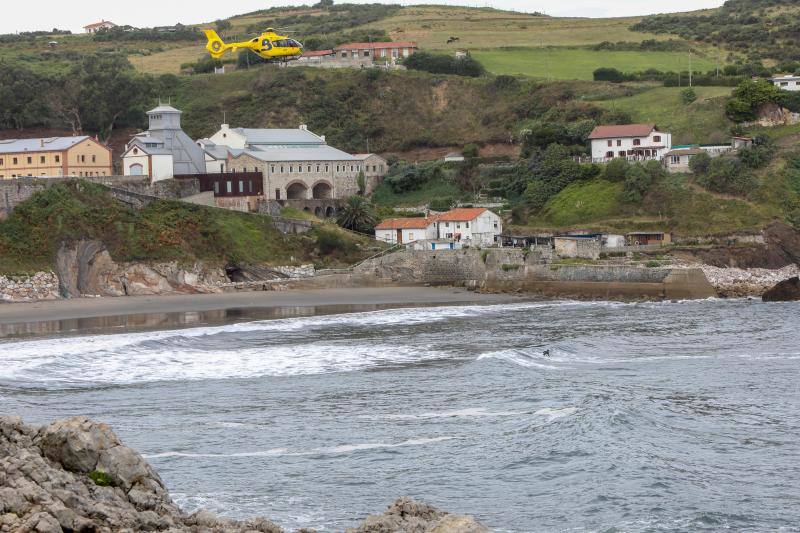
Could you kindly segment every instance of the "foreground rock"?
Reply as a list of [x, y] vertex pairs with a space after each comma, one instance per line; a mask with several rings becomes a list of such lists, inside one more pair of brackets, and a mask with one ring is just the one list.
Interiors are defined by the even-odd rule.
[[762, 300], [766, 302], [775, 302], [800, 301], [800, 277], [794, 277], [787, 280], [782, 281], [767, 291], [762, 296]]
[[[205, 509], [188, 515], [173, 503], [160, 477], [138, 452], [123, 445], [107, 425], [79, 417], [62, 420], [41, 428], [25, 425], [19, 417], [0, 417], [0, 532], [100, 532], [123, 531], [220, 532], [250, 532], [277, 533], [283, 531], [279, 526], [263, 518], [254, 518], [243, 522], [220, 518]], [[470, 518], [445, 513], [435, 508], [401, 498], [382, 515], [370, 517], [354, 532], [421, 533], [481, 533], [489, 530]]]
[[471, 517], [448, 514], [436, 508], [423, 503], [416, 502], [408, 498], [401, 498], [388, 507], [386, 512], [380, 515], [369, 516], [358, 528], [348, 529], [346, 533], [392, 533], [396, 532], [411, 533], [487, 533], [491, 530]]

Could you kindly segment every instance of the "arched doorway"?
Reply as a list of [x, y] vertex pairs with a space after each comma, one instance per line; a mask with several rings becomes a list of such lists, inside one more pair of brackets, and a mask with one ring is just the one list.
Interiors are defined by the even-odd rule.
[[322, 207], [318, 207], [320, 206], [316, 207], [314, 212], [315, 216], [320, 217], [323, 215], [323, 211]]
[[287, 199], [292, 200], [303, 200], [307, 199], [307, 193], [308, 189], [305, 184], [300, 182], [296, 182], [289, 185], [286, 190]]
[[326, 210], [325, 215], [328, 218], [333, 218], [335, 215], [335, 211], [334, 207], [330, 206], [328, 206]]
[[130, 175], [135, 176], [142, 176], [143, 174], [143, 165], [138, 163], [134, 163], [136, 164], [132, 164], [129, 168]]
[[318, 182], [313, 186], [312, 193], [314, 199], [330, 199], [333, 195], [332, 187], [329, 183], [325, 182]]

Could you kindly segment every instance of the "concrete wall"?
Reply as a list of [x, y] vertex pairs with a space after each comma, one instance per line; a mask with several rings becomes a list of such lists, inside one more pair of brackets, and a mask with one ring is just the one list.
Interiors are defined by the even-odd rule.
[[690, 269], [675, 270], [624, 266], [566, 265], [552, 265], [549, 250], [497, 249], [484, 250], [466, 249], [462, 250], [420, 251], [403, 251], [365, 262], [355, 268], [354, 273], [403, 284], [455, 285], [494, 290], [521, 290], [548, 296], [616, 299], [649, 298], [683, 299], [714, 297], [716, 293], [701, 271]]

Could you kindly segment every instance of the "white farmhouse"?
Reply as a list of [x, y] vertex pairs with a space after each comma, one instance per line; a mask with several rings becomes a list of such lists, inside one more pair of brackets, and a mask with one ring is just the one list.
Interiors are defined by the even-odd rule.
[[418, 218], [399, 218], [384, 220], [375, 227], [375, 235], [377, 240], [391, 244], [407, 244], [419, 241], [424, 241], [436, 239], [437, 235], [436, 230], [436, 218]]
[[775, 86], [783, 90], [795, 92], [796, 91], [800, 91], [800, 76], [791, 75], [782, 76], [773, 78], [771, 80]]
[[496, 238], [502, 234], [502, 219], [496, 214], [485, 208], [456, 208], [438, 216], [436, 220], [437, 238], [442, 239], [449, 239], [473, 246], [491, 246], [495, 244]]
[[600, 163], [608, 162], [616, 158], [625, 158], [631, 161], [661, 160], [664, 155], [672, 149], [672, 139], [670, 133], [659, 131], [655, 124], [630, 124], [628, 125], [605, 125], [597, 126], [592, 132], [589, 137], [591, 144], [592, 161]]

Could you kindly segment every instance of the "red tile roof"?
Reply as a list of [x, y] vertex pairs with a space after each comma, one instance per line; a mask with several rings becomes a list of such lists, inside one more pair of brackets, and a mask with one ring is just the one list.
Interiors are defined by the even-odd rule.
[[112, 24], [110, 25], [115, 26], [115, 24], [109, 21], [102, 20], [102, 21], [90, 24], [84, 26], [84, 29], [88, 29], [103, 26], [107, 24]]
[[402, 229], [425, 229], [436, 220], [432, 218], [425, 218], [417, 217], [415, 218], [405, 218], [387, 219], [378, 224], [375, 228], [377, 230]]
[[455, 208], [437, 217], [439, 221], [452, 221], [456, 222], [465, 221], [472, 221], [488, 210], [485, 208]]
[[406, 48], [417, 48], [417, 44], [414, 42], [375, 42], [371, 43], [348, 43], [337, 46], [337, 49], [342, 50], [365, 49]]
[[653, 130], [657, 130], [656, 124], [629, 124], [627, 125], [605, 125], [597, 126], [590, 134], [589, 139], [625, 138], [628, 137], [648, 137]]
[[334, 50], [321, 50], [319, 51], [313, 51], [303, 52], [302, 57], [317, 57], [334, 54]]

